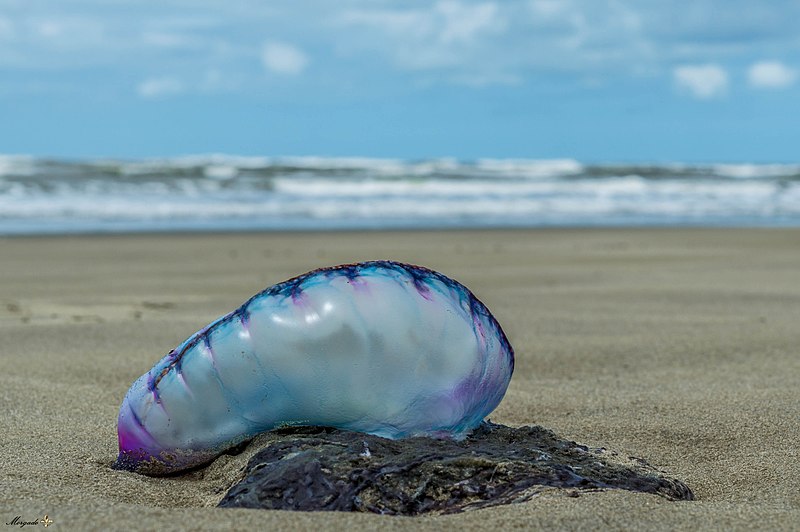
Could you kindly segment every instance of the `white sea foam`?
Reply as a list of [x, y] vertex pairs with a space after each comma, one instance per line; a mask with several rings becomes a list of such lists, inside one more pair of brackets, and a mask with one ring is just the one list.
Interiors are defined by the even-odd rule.
[[213, 179], [227, 180], [235, 178], [239, 174], [239, 170], [236, 166], [217, 164], [203, 166], [203, 176]]
[[35, 174], [35, 158], [27, 155], [0, 155], [0, 178], [7, 176], [29, 176]]
[[0, 233], [83, 230], [106, 230], [222, 228], [430, 227], [563, 224], [774, 223], [800, 225], [800, 179], [797, 165], [584, 165], [572, 160], [482, 160], [472, 163], [448, 159], [406, 161], [391, 159], [337, 159], [313, 157], [287, 158], [245, 157], [214, 154], [150, 160], [53, 161], [21, 156], [0, 156]]
[[508, 159], [479, 159], [476, 164], [479, 169], [513, 177], [541, 178], [578, 175], [584, 171], [584, 166], [577, 161], [570, 159], [536, 160]]
[[800, 176], [800, 165], [788, 164], [717, 164], [712, 167], [714, 172], [720, 176], [744, 179], [772, 178], [783, 177], [791, 177]]
[[331, 180], [308, 178], [279, 178], [274, 180], [275, 191], [291, 195], [321, 198], [332, 197], [374, 197], [387, 196], [442, 197], [485, 196], [489, 197], [510, 196], [521, 194], [542, 194], [551, 192], [557, 185], [550, 183], [501, 183], [484, 180], [457, 181], [440, 179], [432, 179], [423, 181], [411, 180], [400, 180], [392, 181], [371, 179], [367, 180]]

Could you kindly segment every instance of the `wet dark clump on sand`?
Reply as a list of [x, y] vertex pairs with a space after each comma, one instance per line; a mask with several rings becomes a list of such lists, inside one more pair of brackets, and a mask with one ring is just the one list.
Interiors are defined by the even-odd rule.
[[559, 438], [550, 430], [528, 426], [517, 429], [485, 422], [462, 442], [424, 438], [391, 440], [365, 434], [322, 427], [294, 427], [273, 431], [266, 446], [252, 458], [245, 469], [243, 479], [231, 487], [218, 506], [307, 511], [350, 511], [397, 515], [446, 514], [504, 504], [523, 502], [548, 489], [561, 488], [570, 496], [579, 496], [582, 492], [612, 489], [622, 489], [653, 494], [672, 500], [692, 500], [692, 492], [684, 483], [667, 477], [640, 459], [622, 456], [604, 449], [594, 449]]

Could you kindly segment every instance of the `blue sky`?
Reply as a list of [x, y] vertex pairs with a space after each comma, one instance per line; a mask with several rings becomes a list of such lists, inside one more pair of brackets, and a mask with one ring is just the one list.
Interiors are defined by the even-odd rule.
[[649, 0], [541, 0], [471, 1], [299, 0], [282, 2], [183, 0], [151, 2], [120, 0], [0, 0], [0, 152], [66, 157], [145, 157], [205, 153], [394, 157], [413, 158], [446, 157], [576, 158], [585, 161], [800, 162], [800, 1], [700, 0], [680, 2]]

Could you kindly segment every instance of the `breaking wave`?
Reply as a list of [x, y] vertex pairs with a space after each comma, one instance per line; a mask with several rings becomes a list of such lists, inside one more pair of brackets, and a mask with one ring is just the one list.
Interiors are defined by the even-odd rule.
[[450, 159], [411, 161], [392, 159], [299, 157], [282, 158], [211, 155], [141, 160], [61, 160], [10, 155], [0, 157], [0, 234], [124, 231], [371, 228], [530, 227], [553, 225], [800, 225], [800, 164], [726, 164], [692, 165], [676, 163], [647, 165], [585, 164], [569, 159], [552, 160], [484, 159], [469, 162]]

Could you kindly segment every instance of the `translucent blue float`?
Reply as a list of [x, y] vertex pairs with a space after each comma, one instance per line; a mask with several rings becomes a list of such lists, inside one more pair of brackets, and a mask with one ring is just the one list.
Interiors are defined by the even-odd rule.
[[496, 318], [466, 287], [444, 275], [422, 267], [388, 261], [374, 261], [315, 270], [262, 291], [236, 309], [191, 336], [132, 384], [121, 406], [118, 421], [119, 455], [115, 467], [147, 474], [166, 474], [202, 465], [232, 447], [264, 431], [287, 425], [325, 425], [394, 439], [415, 436], [462, 439], [497, 407], [506, 391], [514, 368], [514, 352]]

